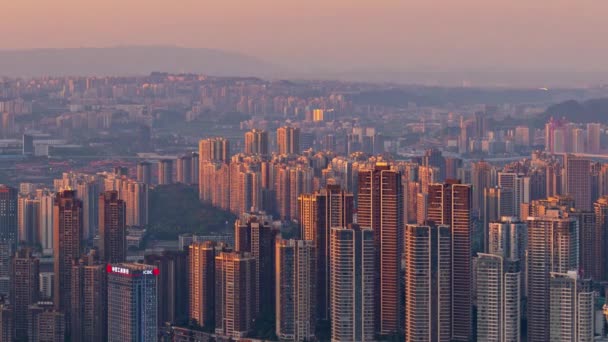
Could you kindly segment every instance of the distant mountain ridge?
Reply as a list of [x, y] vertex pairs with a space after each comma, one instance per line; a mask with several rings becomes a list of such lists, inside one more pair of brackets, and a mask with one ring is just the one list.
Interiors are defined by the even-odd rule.
[[600, 98], [596, 99], [591, 99], [580, 102], [573, 100], [562, 102], [548, 107], [542, 117], [542, 120], [546, 122], [550, 117], [559, 118], [564, 118], [569, 121], [579, 123], [589, 123], [591, 122], [608, 123], [608, 98]]
[[72, 48], [50, 49], [14, 50], [0, 50], [0, 76], [17, 77], [21, 76], [30, 77], [34, 76], [97, 75], [101, 76], [114, 75], [138, 75], [158, 71], [174, 73], [199, 73], [217, 76], [271, 76], [278, 72], [281, 68], [256, 58], [242, 54], [212, 49], [194, 48], [187, 48], [172, 46], [120, 46], [104, 48]]

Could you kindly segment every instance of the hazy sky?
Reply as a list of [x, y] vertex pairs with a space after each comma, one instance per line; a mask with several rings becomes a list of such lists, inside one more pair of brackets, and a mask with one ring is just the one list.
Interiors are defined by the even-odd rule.
[[305, 67], [398, 69], [535, 68], [577, 70], [608, 69], [608, 1], [603, 0], [288, 0], [1, 0], [0, 17], [1, 47], [5, 49], [63, 47], [168, 44], [190, 47], [208, 47], [241, 52], [288, 66], [298, 65]]

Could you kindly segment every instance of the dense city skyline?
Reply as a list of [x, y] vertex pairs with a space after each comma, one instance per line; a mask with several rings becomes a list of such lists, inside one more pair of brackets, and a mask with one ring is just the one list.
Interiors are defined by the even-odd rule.
[[0, 48], [0, 342], [275, 342], [486, 342], [608, 342], [608, 69], [607, 24], [608, 4], [592, 0], [486, 1], [276, 1], [127, 1], [11, 1], [1, 10], [0, 31], [9, 33]]
[[[150, 341], [186, 341], [190, 338], [307, 341], [427, 340], [432, 341], [542, 341], [558, 339], [584, 341], [607, 333], [595, 320], [603, 317], [598, 302], [606, 278], [608, 177], [604, 123], [581, 124], [551, 118], [537, 130], [522, 123], [503, 131], [492, 126], [502, 109], [487, 106], [455, 121], [450, 113], [439, 121], [454, 132], [446, 134], [425, 121], [407, 136], [417, 132], [448, 142], [443, 148], [422, 138], [416, 145], [424, 150], [406, 149], [372, 125], [352, 125], [323, 132], [337, 123], [347, 124], [352, 118], [343, 115], [350, 103], [330, 96], [334, 108], [306, 108], [301, 118], [285, 119], [285, 113], [273, 133], [261, 117], [239, 122], [239, 137], [211, 137], [165, 152], [138, 154], [134, 162], [117, 163], [111, 170], [95, 161], [88, 165], [96, 171], [53, 171], [42, 177], [46, 182], [19, 182], [24, 176], [8, 177], [19, 188], [0, 187], [0, 274], [4, 274], [1, 333], [22, 339], [120, 341], [130, 337]], [[173, 190], [195, 192], [191, 200], [232, 214], [237, 220], [212, 234], [204, 221], [189, 233], [179, 233], [178, 227], [169, 235], [158, 235], [158, 224], [150, 216], [151, 198]], [[43, 154], [56, 147], [53, 158], [70, 158], [69, 147], [31, 133], [22, 135], [20, 154], [4, 154], [9, 159], [47, 164]], [[12, 124], [10, 112], [23, 117], [30, 107], [9, 100], [3, 120], [3, 133], [10, 137], [20, 128]], [[170, 81], [174, 76], [161, 73], [149, 77]], [[84, 88], [94, 88], [95, 79], [89, 78]], [[122, 317], [123, 310], [132, 310], [134, 316]], [[68, 90], [74, 96], [78, 91], [73, 83]], [[167, 216], [170, 220], [181, 220], [175, 213]], [[43, 203], [47, 197], [53, 200], [51, 207]], [[44, 239], [52, 234], [52, 246]], [[181, 215], [199, 214], [182, 210]]]

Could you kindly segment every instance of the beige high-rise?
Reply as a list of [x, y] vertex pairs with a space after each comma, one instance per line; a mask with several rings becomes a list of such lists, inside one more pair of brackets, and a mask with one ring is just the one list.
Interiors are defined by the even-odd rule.
[[374, 315], [375, 269], [374, 232], [370, 229], [364, 229], [354, 224], [345, 228], [335, 227], [331, 228], [331, 264], [330, 268], [331, 288], [331, 341], [336, 342], [340, 341], [349, 342], [374, 341]]
[[414, 341], [449, 342], [451, 338], [452, 266], [452, 243], [450, 226], [444, 225], [413, 225], [406, 225], [405, 235], [405, 341]]
[[313, 241], [299, 240], [277, 240], [276, 245], [276, 263], [275, 267], [276, 273], [276, 333], [281, 341], [309, 341], [314, 339], [316, 320], [316, 256], [315, 247]]

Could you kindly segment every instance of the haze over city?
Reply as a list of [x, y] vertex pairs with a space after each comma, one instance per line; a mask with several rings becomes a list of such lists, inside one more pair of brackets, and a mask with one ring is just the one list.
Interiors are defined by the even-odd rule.
[[494, 1], [230, 0], [4, 0], [0, 9], [0, 277], [0, 342], [523, 342], [608, 342], [608, 44], [608, 1]]
[[[256, 1], [204, 1], [188, 0], [173, 2], [154, 0], [130, 0], [87, 1], [69, 0], [47, 1], [4, 1], [0, 22], [3, 38], [2, 49], [60, 48], [165, 45], [193, 48], [208, 48], [235, 52], [255, 57], [276, 66], [276, 74], [326, 77], [330, 75], [376, 75], [378, 80], [394, 78], [390, 73], [407, 72], [490, 72], [513, 71], [540, 72], [607, 72], [608, 46], [602, 43], [608, 34], [605, 18], [608, 14], [608, 3], [592, 0], [492, 1], [472, 0], [456, 1], [347, 1], [343, 0], [281, 1], [262, 0]], [[576, 76], [565, 75], [565, 81]]]

